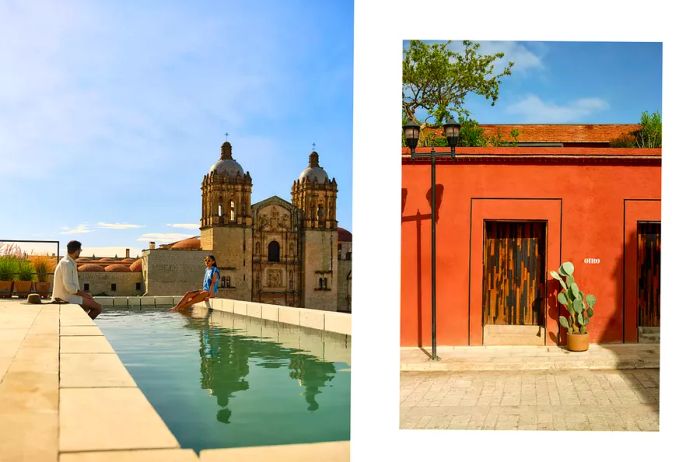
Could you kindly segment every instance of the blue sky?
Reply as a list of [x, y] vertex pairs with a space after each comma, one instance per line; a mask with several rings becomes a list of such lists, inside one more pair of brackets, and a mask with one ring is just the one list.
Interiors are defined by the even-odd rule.
[[87, 253], [113, 255], [113, 248], [143, 250], [151, 239], [161, 243], [199, 234], [201, 178], [216, 160], [227, 131], [234, 157], [253, 177], [253, 203], [275, 194], [289, 201], [292, 182], [308, 164], [308, 155], [315, 142], [321, 165], [339, 184], [337, 211], [339, 225], [351, 230], [353, 63], [353, 1], [283, 0], [258, 3], [241, 1], [201, 2], [88, 2], [12, 1], [0, 3], [0, 195], [5, 198], [0, 239], [61, 240], [79, 239]]
[[[494, 107], [480, 95], [467, 95], [467, 108], [472, 112], [472, 117], [481, 123], [637, 123], [643, 111], [661, 111], [662, 65], [662, 44], [657, 42], [587, 42], [481, 41], [481, 54], [506, 53], [496, 69], [501, 70], [507, 61], [514, 61], [512, 75], [504, 77], [501, 84], [499, 97]], [[462, 47], [461, 41], [453, 41], [450, 46], [457, 51]]]

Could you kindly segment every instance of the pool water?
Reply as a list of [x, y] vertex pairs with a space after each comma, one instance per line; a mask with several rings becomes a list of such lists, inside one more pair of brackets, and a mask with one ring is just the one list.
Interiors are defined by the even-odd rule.
[[201, 449], [350, 440], [350, 337], [233, 314], [196, 309], [191, 317], [158, 309], [120, 308], [107, 309], [95, 320], [140, 388], [168, 426], [183, 448]]

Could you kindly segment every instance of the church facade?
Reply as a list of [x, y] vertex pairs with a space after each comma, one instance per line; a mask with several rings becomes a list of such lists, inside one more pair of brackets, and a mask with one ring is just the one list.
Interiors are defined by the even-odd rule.
[[[202, 179], [201, 249], [215, 254], [222, 278], [219, 292], [221, 297], [266, 303], [337, 311], [339, 303], [339, 276], [347, 279], [349, 275], [340, 275], [339, 260], [338, 229], [336, 215], [337, 182], [319, 165], [319, 156], [316, 151], [310, 152], [308, 165], [292, 183], [291, 203], [276, 195], [251, 205], [252, 178], [233, 157], [231, 144], [227, 141], [222, 144], [220, 158]], [[341, 299], [349, 298], [349, 294], [342, 294]]]

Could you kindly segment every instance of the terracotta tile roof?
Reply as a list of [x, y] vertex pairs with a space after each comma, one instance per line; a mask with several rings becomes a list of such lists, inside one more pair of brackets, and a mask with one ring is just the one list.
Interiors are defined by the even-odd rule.
[[352, 242], [352, 233], [345, 229], [341, 227], [337, 228], [338, 232], [338, 240], [341, 242]]
[[[518, 142], [525, 143], [596, 143], [607, 144], [612, 140], [619, 138], [624, 135], [629, 135], [640, 128], [640, 124], [482, 124], [483, 133], [485, 137], [495, 137], [499, 132], [504, 143], [513, 141], [510, 134], [513, 129], [518, 130]], [[443, 131], [442, 127], [427, 127], [422, 130], [434, 133], [438, 136], [442, 136]]]
[[635, 124], [536, 124], [484, 124], [479, 126], [484, 130], [484, 136], [496, 136], [500, 130], [501, 136], [507, 141], [511, 140], [510, 132], [514, 129], [518, 130], [519, 134], [517, 138], [519, 142], [551, 142], [602, 143], [608, 143], [612, 140], [639, 130], [640, 125]]

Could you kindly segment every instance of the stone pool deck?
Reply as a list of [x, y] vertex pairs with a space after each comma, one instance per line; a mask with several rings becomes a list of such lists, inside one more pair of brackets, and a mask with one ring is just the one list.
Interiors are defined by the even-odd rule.
[[16, 300], [0, 300], [0, 443], [0, 460], [72, 462], [95, 461], [135, 461], [209, 462], [229, 460], [256, 462], [266, 460], [291, 461], [313, 460], [349, 461], [350, 441], [294, 445], [205, 450], [198, 455], [190, 449], [183, 449], [138, 387], [100, 330], [78, 305], [28, 305]]

